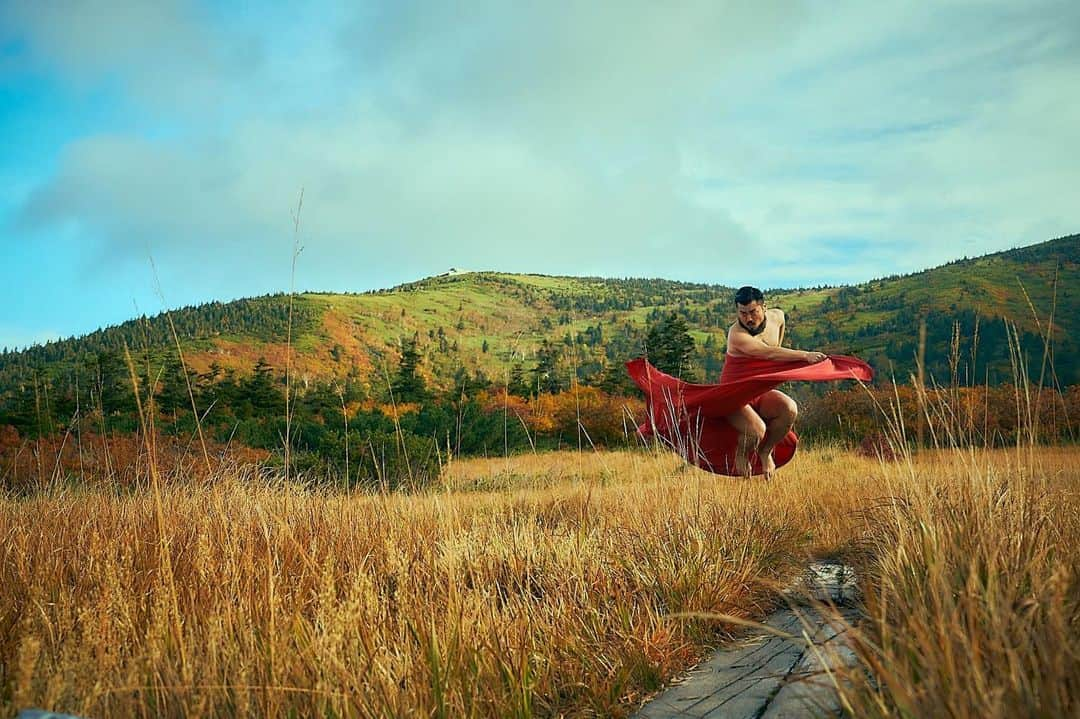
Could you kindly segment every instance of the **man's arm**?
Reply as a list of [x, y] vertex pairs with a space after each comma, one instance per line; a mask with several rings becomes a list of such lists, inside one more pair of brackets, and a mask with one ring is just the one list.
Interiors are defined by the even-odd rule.
[[745, 333], [732, 329], [729, 333], [728, 342], [729, 352], [732, 348], [739, 354], [756, 358], [783, 361], [801, 361], [809, 363], [816, 363], [826, 359], [826, 355], [822, 353], [769, 346]]
[[786, 316], [782, 310], [777, 309], [776, 312], [779, 313], [780, 318], [778, 339], [777, 344], [778, 347], [782, 346], [784, 338], [786, 327]]

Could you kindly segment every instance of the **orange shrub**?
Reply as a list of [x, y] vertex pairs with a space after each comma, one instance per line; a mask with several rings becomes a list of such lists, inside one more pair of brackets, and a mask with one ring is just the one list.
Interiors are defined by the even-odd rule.
[[869, 388], [833, 389], [820, 398], [814, 397], [802, 400], [797, 430], [810, 435], [839, 437], [857, 443], [882, 430], [886, 417], [897, 429], [902, 424], [904, 434], [910, 441], [915, 439], [921, 419], [925, 426], [925, 442], [947, 444], [953, 442], [999, 445], [1016, 442], [1018, 430], [1025, 433], [1021, 439], [1031, 439], [1024, 428], [1035, 426], [1035, 441], [1069, 441], [1077, 438], [1077, 419], [1080, 414], [1080, 387], [1070, 387], [1064, 394], [1051, 389], [1025, 391], [1009, 385], [946, 388], [926, 390], [925, 413], [920, 411], [920, 399], [915, 387], [907, 385]]
[[[149, 482], [150, 456], [145, 439], [139, 434], [121, 434], [105, 436], [89, 431], [22, 440], [11, 445], [10, 440], [17, 435], [0, 428], [0, 488], [19, 491], [49, 483], [74, 479], [88, 486], [115, 486], [131, 487]], [[193, 438], [155, 434], [152, 445], [161, 478], [165, 481], [200, 482], [224, 466], [247, 465], [262, 462], [270, 456], [270, 451], [245, 447], [236, 443], [226, 446], [208, 439], [206, 447], [210, 462], [209, 468], [198, 440]]]
[[485, 411], [491, 413], [507, 411], [523, 420], [531, 432], [545, 436], [561, 436], [565, 442], [577, 437], [579, 421], [588, 439], [583, 438], [583, 443], [589, 441], [598, 446], [614, 446], [624, 442], [627, 433], [632, 434], [640, 417], [644, 415], [644, 402], [636, 398], [628, 398], [610, 395], [597, 388], [579, 386], [557, 394], [543, 394], [527, 400], [501, 390], [491, 393], [484, 391], [478, 393], [477, 399]]
[[552, 397], [554, 408], [554, 423], [557, 431], [571, 437], [576, 435], [579, 422], [593, 444], [611, 446], [625, 442], [627, 435], [632, 436], [638, 420], [645, 412], [644, 402], [640, 399], [611, 396], [594, 387], [576, 387]]

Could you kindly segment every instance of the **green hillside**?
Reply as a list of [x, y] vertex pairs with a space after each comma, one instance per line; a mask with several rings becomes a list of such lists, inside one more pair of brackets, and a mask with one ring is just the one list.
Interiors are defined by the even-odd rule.
[[1013, 376], [1005, 324], [1015, 323], [1033, 379], [1039, 375], [1045, 337], [1049, 336], [1058, 381], [1065, 386], [1080, 382], [1080, 363], [1075, 356], [1080, 340], [1080, 272], [1080, 235], [1072, 235], [1032, 246], [954, 262], [907, 276], [894, 276], [819, 293], [778, 292], [774, 300], [788, 311], [792, 342], [797, 344], [847, 350], [867, 359], [881, 371], [892, 367], [898, 379], [906, 378], [913, 369], [920, 319], [927, 322], [927, 369], [940, 381], [950, 380], [954, 337], [958, 379], [967, 383], [998, 382]]
[[[398, 363], [403, 344], [414, 340], [420, 356], [419, 372], [434, 387], [447, 389], [467, 376], [505, 383], [511, 375], [552, 391], [569, 385], [573, 376], [581, 383], [623, 387], [622, 362], [641, 353], [647, 327], [674, 313], [684, 319], [696, 344], [692, 375], [702, 379], [716, 376], [722, 359], [726, 329], [732, 320], [732, 288], [654, 279], [605, 279], [476, 272], [435, 277], [385, 290], [360, 294], [303, 293], [293, 299], [292, 368], [301, 388], [333, 379], [356, 381], [370, 393], [386, 386]], [[879, 370], [879, 377], [905, 379], [913, 369], [919, 320], [928, 322], [928, 370], [940, 381], [948, 380], [955, 332], [959, 379], [996, 382], [1012, 376], [1005, 321], [1016, 324], [1033, 373], [1037, 378], [1044, 334], [1051, 326], [1057, 378], [1062, 385], [1080, 382], [1078, 299], [1080, 295], [1080, 234], [1028, 247], [960, 261], [911, 275], [886, 277], [855, 286], [770, 291], [768, 302], [787, 311], [789, 345], [864, 356]], [[260, 361], [278, 376], [286, 369], [289, 296], [280, 295], [176, 309], [169, 314], [135, 320], [85, 336], [0, 354], [0, 411], [36, 386], [60, 391], [85, 371], [83, 382], [101, 385], [103, 374], [119, 374], [112, 380], [123, 385], [122, 347], [127, 346], [144, 364], [164, 367], [176, 353], [169, 324], [170, 316], [180, 338], [189, 368], [205, 377], [249, 376]]]

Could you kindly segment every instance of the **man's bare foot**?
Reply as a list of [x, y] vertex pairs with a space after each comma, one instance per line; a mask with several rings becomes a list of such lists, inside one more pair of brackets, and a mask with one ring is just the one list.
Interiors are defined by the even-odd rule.
[[740, 451], [735, 454], [734, 460], [735, 468], [740, 477], [751, 478], [752, 466], [746, 453]]
[[776, 466], [771, 451], [763, 456], [760, 455], [762, 468], [765, 480], [768, 481], [774, 477], [776, 470]]

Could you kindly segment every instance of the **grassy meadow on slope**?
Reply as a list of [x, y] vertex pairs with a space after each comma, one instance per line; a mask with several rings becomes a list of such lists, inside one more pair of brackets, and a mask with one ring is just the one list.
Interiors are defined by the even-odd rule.
[[[684, 318], [697, 341], [694, 368], [700, 377], [715, 368], [709, 357], [722, 357], [725, 330], [732, 320], [730, 287], [658, 280], [604, 279], [473, 272], [430, 278], [387, 290], [358, 294], [301, 293], [294, 300], [294, 368], [304, 383], [356, 376], [370, 390], [379, 388], [398, 358], [403, 338], [416, 337], [425, 361], [420, 370], [434, 387], [453, 387], [458, 369], [499, 380], [516, 364], [532, 369], [544, 341], [560, 350], [559, 371], [587, 384], [641, 351], [647, 325], [673, 311]], [[930, 370], [941, 382], [948, 378], [947, 361], [955, 322], [963, 339], [962, 357], [970, 383], [1007, 380], [1011, 376], [1003, 320], [1016, 323], [1027, 350], [1037, 355], [1052, 313], [1060, 385], [1080, 382], [1080, 360], [1073, 359], [1080, 342], [1080, 234], [1028, 247], [956, 262], [903, 277], [895, 276], [844, 287], [770, 291], [769, 302], [788, 311], [788, 335], [792, 345], [861, 355], [882, 369], [892, 366], [901, 380], [911, 371], [919, 319], [928, 321]], [[160, 362], [174, 350], [168, 319], [175, 323], [192, 369], [202, 374], [214, 366], [247, 374], [261, 357], [279, 373], [284, 371], [289, 297], [280, 295], [173, 310], [170, 319], [162, 315], [23, 351], [0, 353], [0, 396], [26, 384], [31, 374], [58, 382], [94, 352], [144, 351]]]
[[622, 716], [736, 628], [698, 615], [712, 612], [761, 620], [810, 556], [843, 556], [859, 568], [869, 616], [859, 630], [862, 665], [875, 671], [872, 684], [858, 671], [847, 678], [845, 700], [855, 715], [991, 717], [1076, 715], [1080, 672], [1080, 570], [1075, 549], [1080, 538], [1077, 449], [1007, 450], [930, 451], [887, 464], [829, 446], [804, 452], [771, 483], [734, 481], [687, 468], [667, 453], [577, 452], [455, 462], [446, 469], [439, 489], [415, 495], [313, 492], [256, 476], [242, 466], [219, 469], [208, 483], [173, 482], [126, 492], [58, 488], [0, 503], [0, 532], [6, 537], [0, 559], [0, 704], [5, 714], [31, 705], [90, 716]]
[[[479, 272], [434, 277], [388, 290], [357, 295], [315, 294], [267, 297], [184, 309], [70, 340], [0, 356], [0, 485], [14, 487], [43, 482], [52, 473], [84, 479], [96, 469], [87, 463], [86, 447], [102, 445], [104, 475], [114, 474], [109, 444], [127, 444], [140, 424], [132, 384], [153, 408], [154, 423], [174, 441], [269, 452], [282, 464], [287, 433], [291, 464], [310, 478], [339, 485], [410, 484], [435, 478], [442, 455], [477, 456], [579, 446], [626, 447], [634, 421], [640, 421], [640, 394], [624, 370], [624, 361], [645, 352], [661, 369], [705, 382], [719, 375], [724, 355], [724, 332], [731, 319], [731, 288], [662, 280], [578, 278]], [[907, 277], [887, 278], [856, 286], [770, 293], [772, 303], [786, 308], [788, 345], [859, 355], [876, 369], [875, 392], [892, 396], [891, 379], [910, 386], [921, 321], [926, 323], [928, 385], [968, 386], [964, 405], [982, 404], [981, 443], [1009, 444], [1018, 432], [1006, 383], [1018, 369], [1049, 394], [1040, 406], [1052, 441], [1075, 440], [1080, 371], [1076, 300], [1080, 235], [952, 264]], [[799, 428], [807, 437], [874, 445], [876, 407], [858, 387], [794, 385], [789, 388], [804, 409]], [[418, 472], [404, 454], [425, 458]]]

